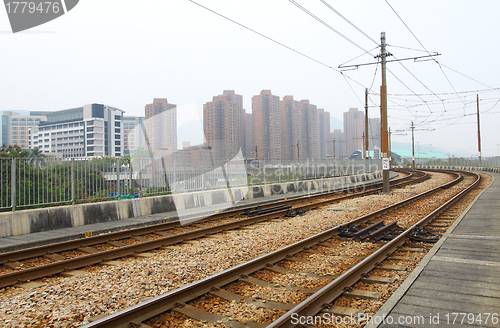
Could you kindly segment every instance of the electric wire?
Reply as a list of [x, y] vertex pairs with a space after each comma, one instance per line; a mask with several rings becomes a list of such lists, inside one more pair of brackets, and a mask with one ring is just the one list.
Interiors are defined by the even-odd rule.
[[399, 15], [387, 0], [384, 0], [387, 4], [400, 20], [405, 26], [408, 30], [422, 47], [435, 62], [437, 63], [448, 82], [452, 88], [455, 92], [456, 94], [456, 90], [455, 88], [444, 71], [443, 70], [440, 63], [438, 62], [426, 48], [409, 27]]
[[295, 1], [293, 0], [289, 0], [289, 2], [296, 6], [296, 7], [300, 9], [316, 20], [329, 29], [350, 43], [367, 53], [368, 51], [343, 34], [341, 33], [330, 25], [325, 22], [317, 16]]
[[290, 47], [278, 41], [259, 32], [236, 21], [213, 10], [205, 6], [204, 6], [197, 2], [192, 0], [187, 0], [192, 3], [210, 12], [231, 22], [260, 36], [281, 46], [300, 55], [313, 61], [334, 71], [341, 74], [345, 79], [349, 79], [360, 86], [364, 88], [366, 87], [359, 82], [350, 77], [339, 70], [336, 69], [331, 66], [320, 61], [312, 57]]
[[[320, 0], [322, 3], [339, 16], [358, 31], [374, 43], [378, 45], [377, 41], [370, 37], [353, 23], [344, 16], [325, 1], [324, 0]], [[313, 17], [321, 22], [325, 25], [325, 23], [316, 16], [308, 11], [308, 10], [299, 5], [293, 0], [288, 0]], [[399, 64], [406, 70], [420, 83], [428, 90], [431, 92], [433, 92], [411, 72], [397, 59]], [[402, 81], [399, 77], [388, 68], [386, 69], [403, 85], [409, 90], [416, 95], [416, 93], [404, 83]], [[432, 113], [432, 108], [428, 107], [430, 113]], [[366, 53], [369, 51], [363, 49]], [[355, 44], [356, 46], [360, 47], [359, 45]], [[421, 100], [426, 102], [423, 99]], [[342, 36], [344, 35], [339, 34]]]

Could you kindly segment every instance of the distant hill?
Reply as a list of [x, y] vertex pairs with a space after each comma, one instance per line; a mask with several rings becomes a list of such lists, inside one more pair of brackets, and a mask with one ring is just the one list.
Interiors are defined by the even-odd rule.
[[343, 121], [337, 118], [330, 115], [330, 132], [333, 132], [334, 129], [339, 129], [343, 130]]

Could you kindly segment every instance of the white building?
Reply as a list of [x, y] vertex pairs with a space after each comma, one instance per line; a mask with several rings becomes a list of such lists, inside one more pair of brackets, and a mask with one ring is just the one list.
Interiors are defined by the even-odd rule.
[[46, 121], [40, 122], [39, 126], [31, 128], [30, 133], [30, 148], [37, 147], [44, 152], [62, 154], [63, 158], [80, 157], [94, 157], [107, 155], [112, 156], [123, 156], [124, 152], [123, 129], [123, 115], [124, 111], [113, 107], [101, 104], [90, 104], [82, 107], [52, 112], [46, 112]]

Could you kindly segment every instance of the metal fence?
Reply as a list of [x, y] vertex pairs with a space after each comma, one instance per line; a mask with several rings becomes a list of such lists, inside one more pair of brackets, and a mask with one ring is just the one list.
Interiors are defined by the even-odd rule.
[[[466, 167], [479, 167], [496, 168], [500, 168], [500, 156], [492, 157], [487, 157], [479, 159], [476, 155], [475, 157], [452, 157], [443, 159], [429, 158], [417, 158], [415, 161], [416, 165], [433, 166], [443, 166]], [[405, 158], [401, 164], [406, 166], [411, 165], [411, 159]]]
[[8, 158], [0, 159], [0, 210], [67, 204], [71, 204], [175, 193], [275, 183], [311, 179], [318, 179], [378, 171], [381, 166], [380, 160], [322, 160], [280, 161], [235, 159], [228, 161], [218, 161], [221, 165], [216, 166], [211, 163], [202, 163], [197, 166], [187, 166], [181, 161], [176, 162], [175, 158], [167, 164], [165, 158], [132, 159], [112, 158], [74, 159], [46, 158]]

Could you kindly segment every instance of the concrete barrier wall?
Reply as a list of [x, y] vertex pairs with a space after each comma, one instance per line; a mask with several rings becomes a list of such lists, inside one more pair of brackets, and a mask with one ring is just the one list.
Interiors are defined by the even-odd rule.
[[186, 211], [191, 209], [202, 208], [208, 212], [212, 210], [218, 211], [231, 207], [236, 203], [242, 200], [283, 194], [292, 196], [307, 193], [313, 193], [337, 190], [349, 184], [361, 183], [382, 177], [382, 171], [372, 173], [367, 173], [351, 176], [281, 183], [269, 185], [264, 185], [205, 191], [123, 200], [36, 209], [0, 213], [0, 237], [14, 236], [44, 231], [49, 231], [64, 228], [138, 217], [161, 213], [177, 211], [179, 218], [190, 215]]

